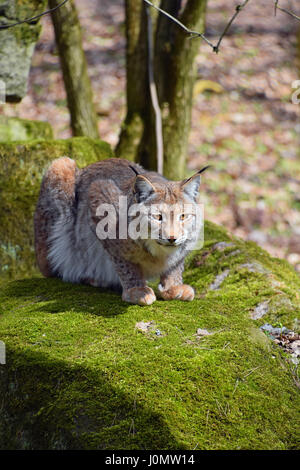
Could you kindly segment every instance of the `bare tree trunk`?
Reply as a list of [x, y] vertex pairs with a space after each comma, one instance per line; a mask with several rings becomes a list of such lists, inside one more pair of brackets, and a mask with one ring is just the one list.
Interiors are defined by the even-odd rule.
[[126, 38], [127, 42], [126, 49], [126, 56], [127, 64], [126, 68], [127, 80], [127, 88], [126, 92], [127, 98], [127, 114], [122, 126], [119, 142], [116, 149], [117, 156], [135, 161], [139, 161], [139, 149], [145, 126], [145, 122], [149, 100], [149, 93], [147, 69], [147, 45], [146, 22], [146, 12], [142, 0], [126, 0], [125, 4], [126, 14]]
[[[58, 48], [67, 97], [68, 106], [71, 117], [71, 123], [72, 131], [74, 136], [87, 136], [93, 138], [99, 138], [97, 119], [97, 115], [93, 103], [93, 96], [91, 84], [88, 74], [86, 60], [82, 45], [82, 40], [81, 29], [76, 9], [73, 0], [69, 0], [65, 5], [55, 11], [51, 14], [55, 32], [56, 41]], [[49, 7], [53, 8], [59, 4], [61, 0], [49, 0]]]
[[[199, 39], [190, 39], [180, 27], [163, 15], [159, 13], [155, 26], [155, 38], [154, 71], [158, 92], [163, 121], [164, 155], [164, 174], [171, 179], [181, 179], [185, 174], [188, 139], [191, 122], [192, 96], [193, 88], [196, 76], [195, 59], [200, 44]], [[154, 116], [150, 98], [147, 71], [146, 28], [145, 8], [143, 0], [126, 0], [127, 34], [127, 114], [116, 151], [118, 156], [131, 159], [139, 162], [149, 169], [156, 169], [156, 145], [154, 127]], [[177, 18], [190, 29], [203, 32], [206, 8], [206, 0], [189, 0], [181, 13], [182, 0], [162, 0], [160, 7]]]

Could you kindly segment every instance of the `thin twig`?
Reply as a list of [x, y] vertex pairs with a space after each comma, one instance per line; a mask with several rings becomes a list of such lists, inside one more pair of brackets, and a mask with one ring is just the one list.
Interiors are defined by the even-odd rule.
[[149, 82], [150, 92], [152, 104], [155, 114], [155, 129], [156, 135], [157, 157], [157, 172], [163, 175], [163, 139], [162, 120], [158, 97], [157, 90], [154, 78], [153, 63], [154, 63], [153, 44], [153, 35], [152, 20], [149, 8], [149, 6], [146, 6], [147, 20], [148, 46], [148, 68]]
[[[196, 31], [191, 30], [188, 28], [181, 22], [176, 18], [164, 10], [158, 7], [148, 0], [144, 0], [147, 4], [160, 12], [169, 18], [177, 24], [192, 38], [200, 37], [212, 48], [214, 52], [218, 53], [220, 48], [221, 43], [224, 37], [225, 36], [238, 15], [242, 11], [249, 1], [250, 0], [244, 0], [244, 2], [236, 6], [235, 12], [225, 27], [218, 40], [217, 44], [215, 45], [210, 41], [207, 38], [204, 34]], [[286, 13], [296, 19], [300, 21], [300, 17], [296, 15], [292, 12], [283, 8], [278, 5], [279, 0], [275, 0], [274, 7], [274, 15], [276, 16], [277, 9], [281, 10], [281, 11]]]
[[169, 18], [176, 23], [192, 38], [200, 37], [212, 48], [214, 52], [218, 53], [220, 48], [221, 43], [224, 37], [235, 19], [250, 0], [246, 0], [241, 4], [236, 6], [236, 9], [234, 14], [226, 26], [219, 39], [216, 45], [209, 41], [204, 34], [196, 31], [191, 30], [188, 28], [176, 18], [171, 15], [164, 10], [156, 6], [149, 0], [144, 0], [148, 5], [154, 8]]
[[53, 12], [65, 4], [68, 0], [63, 0], [60, 4], [53, 8], [45, 11], [31, 18], [26, 19], [12, 24], [0, 25], [0, 30], [3, 30], [8, 29], [12, 27], [26, 23], [31, 23], [31, 22], [36, 20], [45, 15]]
[[232, 393], [232, 397], [235, 393], [239, 383], [239, 379], [237, 379], [235, 384], [234, 389]]
[[250, 0], [245, 0], [243, 3], [236, 6], [236, 10], [234, 14], [224, 29], [218, 41], [216, 46], [214, 46], [214, 52], [218, 53], [220, 46], [221, 43], [224, 37], [227, 33], [232, 24], [238, 15], [243, 9], [249, 1]]
[[192, 37], [200, 37], [205, 41], [214, 49], [214, 45], [204, 36], [204, 34], [189, 29], [175, 17], [158, 7], [154, 5], [151, 1], [147, 0], [144, 0], [147, 4], [160, 12], [169, 18], [176, 23], [188, 34]]
[[278, 0], [276, 3], [276, 9], [280, 10], [280, 11], [284, 12], [294, 18], [298, 20], [299, 21], [300, 21], [300, 17], [295, 14], [292, 12], [286, 9], [279, 6], [278, 5]]
[[253, 373], [255, 371], [260, 368], [262, 367], [260, 366], [258, 366], [254, 368], [249, 370], [248, 372], [243, 375], [243, 379], [247, 378], [247, 377]]

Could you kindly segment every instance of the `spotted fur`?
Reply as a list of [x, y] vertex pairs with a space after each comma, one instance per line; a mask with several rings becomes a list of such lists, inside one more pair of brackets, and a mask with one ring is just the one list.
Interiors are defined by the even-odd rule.
[[35, 231], [35, 245], [37, 261], [41, 272], [48, 277], [54, 276], [75, 283], [86, 283], [96, 286], [122, 290], [123, 301], [141, 305], [149, 305], [157, 299], [152, 289], [147, 286], [147, 279], [160, 278], [159, 296], [167, 300], [175, 299], [190, 300], [194, 299], [194, 290], [181, 282], [185, 256], [192, 245], [192, 241], [182, 241], [178, 246], [170, 244], [176, 238], [174, 233], [168, 235], [170, 243], [163, 239], [158, 244], [157, 240], [111, 239], [100, 240], [97, 236], [96, 229], [100, 219], [96, 212], [99, 205], [105, 203], [113, 204], [117, 211], [120, 196], [127, 196], [128, 207], [139, 200], [147, 204], [164, 204], [167, 208], [169, 204], [187, 202], [195, 204], [195, 195], [199, 190], [200, 176], [181, 182], [170, 181], [154, 172], [148, 172], [138, 165], [122, 159], [110, 159], [90, 165], [79, 171], [74, 161], [66, 156], [53, 161], [43, 179], [34, 219]]

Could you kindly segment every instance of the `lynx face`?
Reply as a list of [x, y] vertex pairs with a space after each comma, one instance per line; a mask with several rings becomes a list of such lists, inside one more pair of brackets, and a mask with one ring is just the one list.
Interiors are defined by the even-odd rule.
[[152, 252], [156, 244], [170, 251], [177, 248], [188, 242], [196, 241], [199, 230], [200, 216], [197, 200], [198, 191], [200, 184], [200, 176], [198, 175], [188, 180], [181, 182], [167, 182], [162, 186], [153, 183], [143, 175], [137, 175], [134, 189], [135, 193], [135, 200], [139, 202], [140, 214], [141, 238], [145, 239]]
[[150, 238], [157, 241], [156, 242], [160, 245], [172, 247], [176, 247], [193, 238], [193, 228], [195, 231], [196, 219], [196, 214], [194, 204], [183, 203], [169, 204], [163, 202], [163, 203], [151, 205], [150, 211], [147, 217], [147, 222], [149, 229]]

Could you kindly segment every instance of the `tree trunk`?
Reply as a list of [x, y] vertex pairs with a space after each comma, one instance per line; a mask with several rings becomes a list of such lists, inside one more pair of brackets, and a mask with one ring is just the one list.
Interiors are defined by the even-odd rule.
[[[82, 40], [81, 29], [76, 9], [73, 0], [69, 0], [65, 5], [55, 11], [51, 14], [55, 32], [56, 41], [58, 48], [67, 97], [68, 106], [71, 117], [71, 123], [72, 131], [74, 136], [87, 136], [93, 138], [99, 138], [97, 119], [97, 115], [93, 103], [93, 96], [91, 83], [88, 75], [86, 59], [82, 46]], [[59, 4], [61, 0], [49, 0], [49, 7], [53, 8]]]
[[[199, 48], [199, 38], [192, 39], [177, 25], [164, 15], [153, 13], [153, 8], [151, 12], [154, 16], [155, 30], [154, 71], [163, 122], [164, 158], [164, 175], [172, 179], [181, 179], [185, 173], [188, 139], [191, 122], [191, 116], [193, 88], [196, 76], [195, 63], [195, 58]], [[156, 141], [154, 127], [154, 115], [150, 99], [147, 69], [147, 39], [145, 10], [144, 1], [126, 0], [127, 50], [127, 113], [116, 150], [118, 156], [131, 159], [139, 162], [147, 168], [155, 170], [157, 166], [156, 159]], [[161, 8], [177, 18], [190, 29], [203, 32], [206, 8], [206, 0], [189, 0], [181, 13], [182, 0], [162, 0]]]
[[147, 75], [147, 45], [146, 22], [146, 12], [142, 1], [136, 0], [126, 0], [125, 4], [126, 16], [126, 61], [127, 87], [126, 91], [127, 101], [127, 115], [122, 125], [120, 137], [116, 150], [116, 155], [134, 161], [139, 161], [140, 145], [144, 131], [145, 125], [146, 112], [149, 100], [149, 91]]

